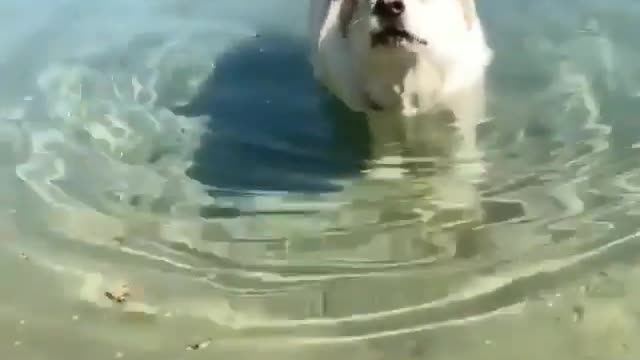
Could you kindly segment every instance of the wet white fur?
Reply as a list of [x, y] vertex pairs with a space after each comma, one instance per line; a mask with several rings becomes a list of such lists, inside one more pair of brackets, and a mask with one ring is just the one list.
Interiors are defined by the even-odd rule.
[[[492, 58], [473, 0], [405, 0], [404, 26], [410, 32], [427, 41], [428, 45], [412, 44], [398, 48], [378, 47], [370, 48], [370, 34], [381, 26], [371, 12], [376, 0], [310, 0], [311, 61], [315, 77], [348, 106], [351, 110], [368, 113], [374, 145], [374, 157], [379, 158], [388, 155], [397, 155], [390, 144], [399, 144], [414, 150], [417, 155], [433, 155], [431, 150], [436, 149], [437, 155], [452, 155], [458, 158], [477, 158], [479, 154], [476, 145], [476, 125], [485, 120], [485, 72]], [[455, 117], [456, 132], [430, 115], [437, 109], [449, 109]], [[345, 37], [341, 27], [341, 8], [351, 1], [354, 7], [349, 20]], [[371, 111], [370, 100], [383, 107], [384, 111]]]

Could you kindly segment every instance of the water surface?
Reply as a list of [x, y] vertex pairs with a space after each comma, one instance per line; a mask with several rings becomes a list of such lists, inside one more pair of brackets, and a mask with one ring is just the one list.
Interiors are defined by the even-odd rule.
[[[445, 176], [416, 163], [405, 175], [376, 180], [363, 175], [369, 167], [365, 119], [346, 110], [312, 81], [305, 55], [306, 1], [274, 0], [252, 1], [182, 0], [84, 2], [77, 0], [11, 0], [0, 3], [0, 20], [6, 30], [0, 36], [0, 212], [1, 249], [0, 352], [10, 359], [178, 359], [223, 357], [281, 359], [400, 359], [601, 359], [638, 358], [638, 228], [638, 160], [640, 73], [636, 25], [640, 18], [640, 5], [630, 0], [595, 1], [479, 2], [480, 9], [496, 58], [490, 72], [490, 121], [480, 128], [490, 177], [478, 186], [486, 218], [443, 205], [443, 195], [463, 191]], [[122, 290], [131, 295], [118, 304]]]

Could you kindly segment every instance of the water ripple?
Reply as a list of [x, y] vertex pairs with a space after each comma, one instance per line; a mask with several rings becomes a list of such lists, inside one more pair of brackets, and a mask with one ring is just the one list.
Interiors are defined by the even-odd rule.
[[[33, 26], [23, 44], [7, 43], [11, 56], [0, 53], [0, 75], [16, 84], [0, 91], [0, 162], [0, 233], [7, 238], [0, 256], [5, 271], [20, 274], [1, 290], [13, 299], [0, 303], [0, 319], [24, 316], [45, 331], [62, 319], [92, 318], [93, 332], [68, 329], [94, 341], [112, 340], [127, 349], [177, 358], [194, 336], [213, 351], [255, 351], [255, 340], [277, 355], [280, 348], [308, 346], [326, 355], [342, 346], [363, 346], [369, 350], [357, 358], [398, 358], [410, 340], [432, 346], [493, 333], [528, 338], [528, 327], [546, 326], [544, 333], [566, 333], [588, 343], [592, 330], [565, 319], [574, 307], [596, 302], [585, 288], [594, 274], [606, 272], [609, 283], [634, 283], [638, 250], [638, 128], [632, 118], [640, 108], [637, 95], [640, 70], [635, 59], [640, 46], [629, 38], [640, 11], [623, 0], [608, 8], [589, 0], [578, 9], [547, 0], [534, 4], [481, 4], [498, 57], [491, 71], [491, 120], [479, 129], [489, 171], [483, 183], [464, 182], [455, 171], [439, 168], [436, 159], [399, 157], [383, 163], [370, 163], [365, 119], [344, 109], [312, 80], [301, 35], [303, 6], [275, 0], [252, 6], [230, 3], [225, 16], [217, 15], [222, 2], [180, 4], [167, 0], [122, 15], [121, 27], [106, 26], [107, 19], [123, 12], [116, 3], [100, 5], [96, 13], [73, 25], [73, 37], [49, 25]], [[482, 339], [482, 345], [452, 346], [428, 358], [451, 359], [467, 350], [486, 351], [489, 339]], [[119, 306], [103, 296], [124, 281], [132, 298]], [[71, 2], [46, 16], [67, 18]], [[50, 33], [52, 38], [46, 49], [33, 44]], [[264, 16], [287, 8], [292, 22], [281, 16]], [[615, 311], [633, 307], [618, 298]], [[540, 22], [519, 22], [525, 12]], [[614, 10], [628, 6], [628, 15]], [[626, 284], [626, 296], [635, 296]]]

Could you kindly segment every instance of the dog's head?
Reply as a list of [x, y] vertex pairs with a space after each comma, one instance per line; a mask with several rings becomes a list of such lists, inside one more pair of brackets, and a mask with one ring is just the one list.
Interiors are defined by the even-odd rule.
[[420, 49], [431, 48], [437, 52], [453, 46], [459, 46], [459, 43], [473, 27], [477, 20], [475, 6], [475, 0], [337, 0], [342, 2], [340, 16], [340, 26], [343, 36], [356, 41], [361, 45], [365, 42], [370, 49], [420, 51]]

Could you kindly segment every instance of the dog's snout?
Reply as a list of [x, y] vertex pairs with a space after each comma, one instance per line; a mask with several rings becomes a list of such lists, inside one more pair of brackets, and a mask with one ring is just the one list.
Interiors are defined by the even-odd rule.
[[378, 0], [374, 6], [373, 13], [377, 16], [383, 19], [394, 19], [400, 16], [404, 13], [405, 9], [405, 5], [403, 0]]

